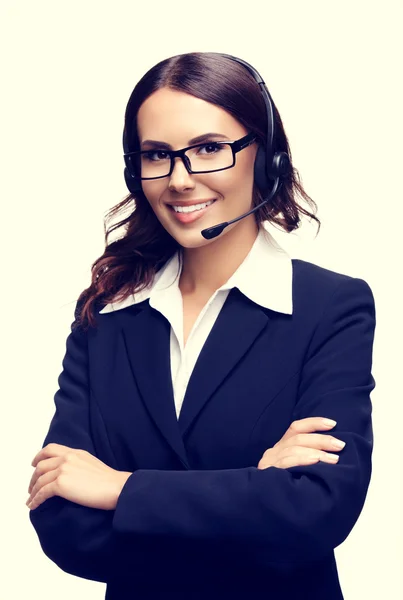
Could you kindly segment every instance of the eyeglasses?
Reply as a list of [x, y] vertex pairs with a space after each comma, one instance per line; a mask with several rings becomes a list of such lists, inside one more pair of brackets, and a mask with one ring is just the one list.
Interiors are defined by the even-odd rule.
[[163, 149], [155, 149], [125, 153], [124, 158], [127, 169], [132, 177], [143, 180], [163, 178], [171, 175], [175, 164], [175, 157], [181, 157], [185, 167], [190, 174], [215, 172], [231, 168], [236, 164], [236, 153], [252, 144], [256, 139], [255, 134], [251, 133], [235, 141], [225, 142], [213, 141], [190, 146], [176, 151]]

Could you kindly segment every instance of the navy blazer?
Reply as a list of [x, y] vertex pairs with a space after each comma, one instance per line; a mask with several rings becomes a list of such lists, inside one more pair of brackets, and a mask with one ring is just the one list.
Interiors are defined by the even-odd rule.
[[[246, 598], [272, 600], [341, 600], [342, 596], [333, 550], [347, 538], [362, 510], [371, 476], [372, 434], [370, 393], [376, 385], [371, 373], [375, 318], [373, 292], [364, 280], [337, 273], [298, 259], [293, 259], [293, 315], [287, 315], [260, 307], [235, 288], [230, 293], [201, 352], [189, 382], [179, 419], [175, 412], [169, 354], [170, 324], [159, 312], [149, 306], [148, 300], [111, 313], [97, 314], [97, 328], [70, 330], [55, 399], [56, 410], [42, 446], [52, 442], [87, 450], [114, 469], [133, 472], [125, 484], [114, 512], [91, 508], [54, 496], [29, 513], [45, 554], [63, 570], [77, 576], [106, 583], [107, 600]], [[338, 425], [327, 433], [347, 442], [337, 464], [319, 463], [304, 467], [256, 469], [264, 451], [278, 442], [293, 421], [313, 415], [335, 419]]]

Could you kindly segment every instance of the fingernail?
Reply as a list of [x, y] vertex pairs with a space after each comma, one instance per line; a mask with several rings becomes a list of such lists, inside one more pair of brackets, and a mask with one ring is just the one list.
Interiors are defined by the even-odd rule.
[[332, 453], [327, 453], [327, 457], [331, 460], [336, 462], [337, 461], [339, 460], [339, 455], [331, 454]]
[[332, 446], [336, 448], [343, 449], [346, 444], [344, 441], [340, 440], [336, 440], [332, 441]]
[[331, 419], [322, 419], [323, 424], [326, 426], [335, 426], [337, 422]]

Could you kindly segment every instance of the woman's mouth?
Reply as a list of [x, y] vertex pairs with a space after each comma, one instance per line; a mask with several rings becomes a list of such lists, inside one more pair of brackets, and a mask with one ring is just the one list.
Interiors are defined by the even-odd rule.
[[169, 205], [169, 209], [177, 220], [182, 223], [191, 223], [197, 220], [203, 216], [216, 200], [215, 199], [209, 201], [186, 206], [174, 205]]

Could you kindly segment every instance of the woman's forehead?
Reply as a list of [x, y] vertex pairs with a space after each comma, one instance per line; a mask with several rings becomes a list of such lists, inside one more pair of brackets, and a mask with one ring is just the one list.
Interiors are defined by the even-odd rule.
[[220, 132], [230, 139], [244, 132], [244, 127], [229, 113], [222, 108], [218, 106], [184, 92], [163, 88], [150, 95], [141, 105], [137, 115], [137, 128], [140, 141], [147, 139], [158, 140], [174, 145], [175, 143], [186, 144], [193, 138], [207, 132]]

